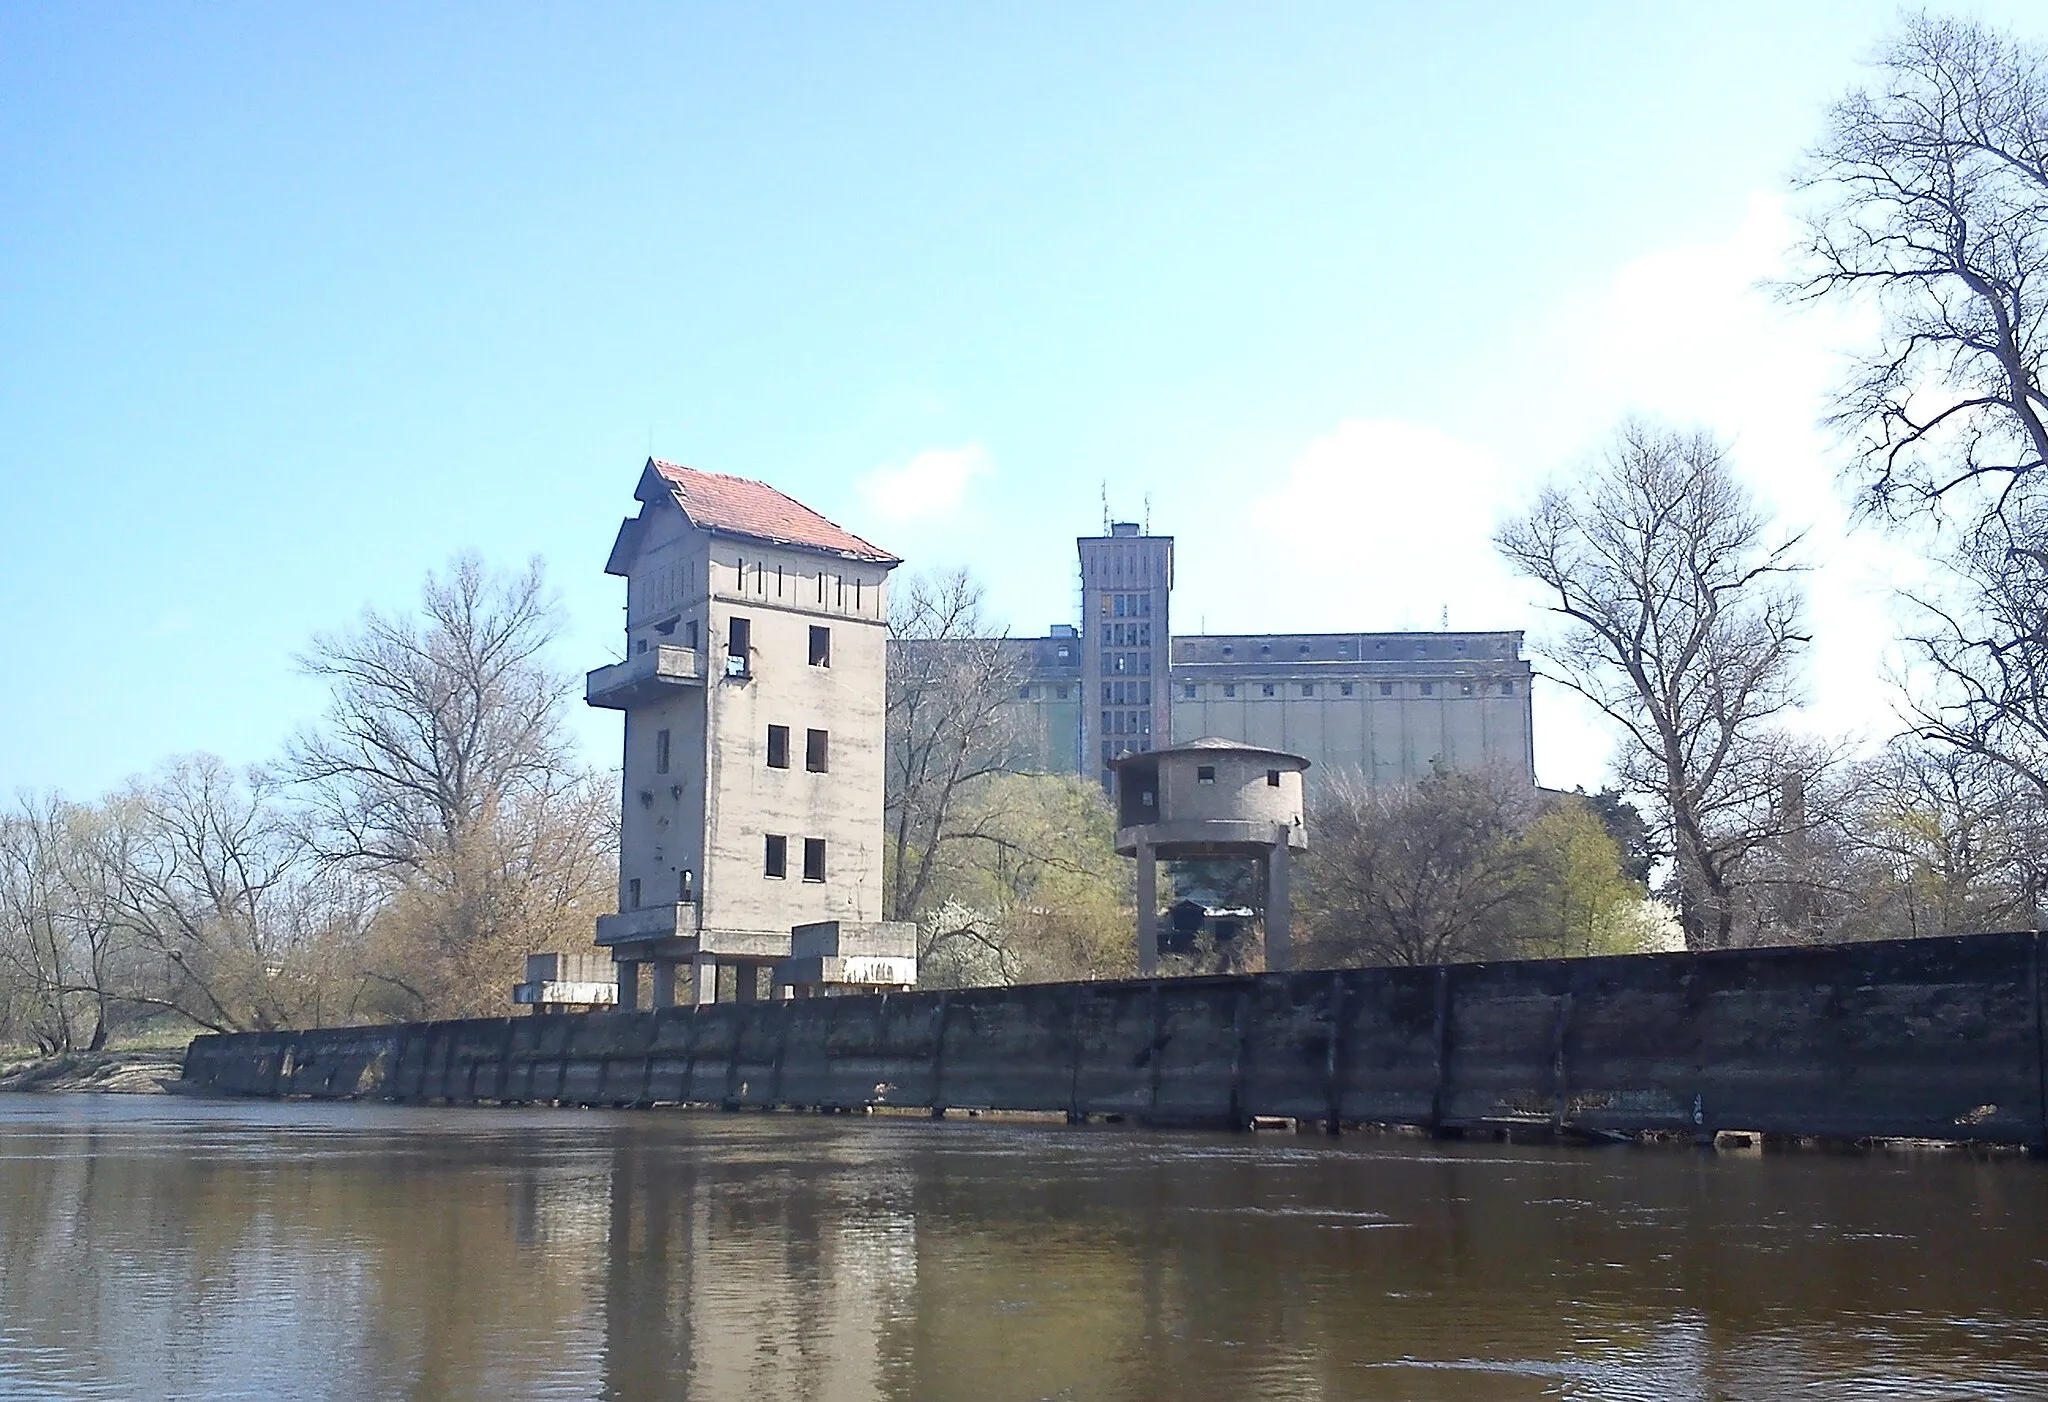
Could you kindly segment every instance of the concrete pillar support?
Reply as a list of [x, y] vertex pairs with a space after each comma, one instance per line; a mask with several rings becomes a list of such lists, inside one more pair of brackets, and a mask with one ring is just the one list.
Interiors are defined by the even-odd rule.
[[618, 960], [615, 965], [618, 989], [616, 1008], [622, 1012], [633, 1012], [639, 1010], [640, 976], [640, 960]]
[[1265, 921], [1266, 967], [1269, 972], [1284, 972], [1292, 969], [1291, 927], [1290, 851], [1284, 835], [1269, 851]]
[[700, 1006], [717, 1002], [717, 961], [713, 958], [701, 955], [693, 958], [693, 999]]
[[1137, 955], [1139, 976], [1150, 977], [1157, 973], [1159, 952], [1157, 918], [1157, 865], [1155, 849], [1150, 843], [1141, 840], [1137, 845], [1136, 858]]
[[676, 1003], [676, 985], [677, 961], [671, 958], [653, 960], [651, 1005], [656, 1009], [673, 1008]]

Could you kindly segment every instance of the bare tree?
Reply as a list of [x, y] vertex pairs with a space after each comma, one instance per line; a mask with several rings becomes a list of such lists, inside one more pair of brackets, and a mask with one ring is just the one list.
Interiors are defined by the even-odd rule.
[[1618, 766], [1625, 786], [1653, 798], [1661, 836], [1673, 855], [1681, 925], [1689, 949], [1729, 946], [1736, 923], [1735, 891], [1745, 857], [1778, 834], [1778, 802], [1786, 772], [1816, 762], [1779, 729], [1777, 721], [1795, 703], [1795, 663], [1808, 639], [1801, 627], [1795, 537], [1774, 540], [1748, 494], [1733, 477], [1721, 446], [1705, 434], [1684, 435], [1633, 421], [1624, 425], [1604, 458], [1573, 489], [1547, 488], [1529, 514], [1504, 524], [1494, 539], [1509, 563], [1542, 586], [1566, 627], [1544, 651], [1552, 678], [1584, 696], [1619, 726], [1625, 738]]
[[2042, 379], [2048, 319], [2048, 50], [1977, 23], [1912, 14], [1877, 57], [1875, 81], [1835, 104], [1804, 181], [1819, 202], [1808, 223], [1810, 270], [1792, 293], [1813, 299], [1867, 298], [1882, 313], [1882, 336], [1841, 392], [1841, 420], [1858, 434], [1866, 505], [1889, 513], [1958, 512], [1973, 531], [1995, 525], [2002, 536], [2015, 524], [2007, 513], [2038, 500], [2041, 468], [2048, 463], [2048, 387]]
[[428, 574], [417, 617], [366, 611], [356, 628], [318, 636], [301, 665], [331, 684], [331, 702], [322, 724], [294, 739], [282, 770], [309, 798], [322, 857], [383, 881], [386, 895], [371, 926], [368, 977], [371, 1012], [412, 1017], [478, 1013], [501, 1006], [524, 954], [549, 945], [588, 943], [592, 923], [612, 892], [616, 799], [576, 761], [563, 724], [571, 680], [547, 661], [558, 619], [538, 561], [518, 576], [496, 573], [465, 555], [444, 575]]
[[493, 573], [476, 556], [458, 556], [445, 576], [428, 573], [417, 618], [367, 610], [351, 631], [319, 634], [299, 664], [331, 686], [331, 698], [324, 724], [293, 739], [283, 769], [313, 797], [325, 855], [394, 872], [419, 871], [458, 852], [471, 828], [496, 808], [575, 769], [561, 719], [571, 680], [547, 664], [545, 653], [557, 634], [556, 612], [538, 559], [517, 576]]
[[5, 970], [16, 1029], [43, 1053], [102, 1049], [109, 1035], [114, 960], [117, 954], [114, 930], [100, 915], [101, 894], [91, 882], [83, 855], [94, 816], [89, 810], [55, 797], [21, 797], [14, 811], [0, 819], [0, 968]]
[[1515, 839], [1534, 814], [1530, 794], [1488, 775], [1440, 768], [1415, 784], [1375, 790], [1347, 774], [1326, 782], [1309, 822], [1316, 841], [1303, 861], [1297, 903], [1302, 917], [1305, 959], [1319, 966], [1419, 965], [1511, 955], [1528, 929], [1542, 922], [1554, 875], [1541, 855]]
[[951, 845], [985, 835], [982, 825], [963, 813], [963, 800], [977, 783], [1010, 767], [1017, 741], [1011, 701], [1027, 676], [1024, 658], [1002, 635], [990, 633], [982, 615], [982, 587], [964, 570], [935, 577], [914, 577], [893, 597], [888, 658], [885, 804], [887, 828], [887, 913], [889, 919], [913, 919], [923, 906], [942, 856]]
[[1948, 575], [1932, 596], [1916, 598], [1926, 622], [1912, 637], [1923, 663], [1912, 680], [1911, 719], [1919, 736], [2006, 765], [2031, 789], [2038, 804], [2048, 793], [2048, 507], [2048, 187], [2048, 48], [1974, 22], [1911, 14], [1876, 57], [1874, 80], [1836, 103], [1805, 177], [1816, 204], [1808, 222], [1808, 269], [1789, 292], [1798, 297], [1874, 306], [1881, 333], [1839, 392], [1839, 421], [1855, 435], [1863, 506], [1895, 523], [1930, 532]]

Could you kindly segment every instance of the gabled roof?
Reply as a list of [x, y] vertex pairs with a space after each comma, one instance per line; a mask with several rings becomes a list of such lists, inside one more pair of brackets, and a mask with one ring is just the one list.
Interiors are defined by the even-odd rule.
[[765, 483], [737, 477], [705, 472], [649, 457], [636, 493], [638, 500], [651, 503], [666, 494], [678, 504], [693, 525], [708, 532], [818, 552], [890, 566], [901, 563], [899, 558], [850, 532]]

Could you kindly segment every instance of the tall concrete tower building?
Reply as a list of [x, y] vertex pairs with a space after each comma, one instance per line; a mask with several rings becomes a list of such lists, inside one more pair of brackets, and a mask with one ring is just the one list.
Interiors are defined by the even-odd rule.
[[1145, 535], [1137, 522], [1113, 522], [1106, 536], [1077, 538], [1081, 579], [1082, 690], [1080, 756], [1084, 773], [1094, 773], [1106, 788], [1112, 780], [1111, 761], [1123, 754], [1145, 752], [1167, 744], [1171, 713], [1168, 672], [1169, 602], [1173, 579], [1173, 537]]
[[641, 965], [651, 965], [653, 1006], [674, 1003], [678, 970], [690, 967], [696, 1001], [714, 1001], [722, 966], [738, 997], [753, 997], [762, 970], [792, 954], [792, 927], [821, 921], [868, 925], [881, 919], [886, 582], [898, 559], [761, 482], [702, 472], [649, 458], [634, 494], [642, 507], [620, 530], [605, 569], [626, 579], [626, 659], [587, 675], [586, 701], [625, 713], [618, 913], [598, 919], [597, 944], [609, 947], [619, 970], [619, 1007], [639, 1007]]

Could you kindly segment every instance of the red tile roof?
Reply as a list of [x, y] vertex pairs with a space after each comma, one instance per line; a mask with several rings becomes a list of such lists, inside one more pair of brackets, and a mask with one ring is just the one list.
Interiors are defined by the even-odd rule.
[[650, 457], [647, 468], [666, 482], [691, 522], [704, 530], [830, 553], [878, 563], [897, 564], [900, 559], [857, 536], [765, 483], [692, 469]]

